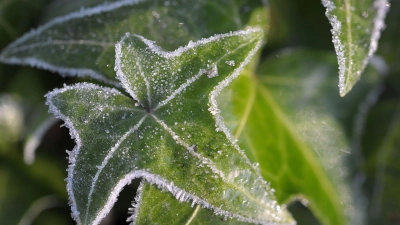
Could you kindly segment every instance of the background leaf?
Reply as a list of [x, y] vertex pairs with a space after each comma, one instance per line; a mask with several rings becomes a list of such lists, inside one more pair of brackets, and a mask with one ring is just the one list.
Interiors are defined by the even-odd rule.
[[341, 96], [345, 96], [359, 79], [367, 64], [369, 59], [376, 52], [381, 31], [385, 26], [384, 21], [390, 5], [387, 0], [369, 0], [365, 1], [347, 0], [343, 1], [339, 0], [322, 0], [322, 4], [326, 7], [326, 14], [332, 26], [332, 37], [338, 59], [339, 67], [339, 91]]
[[[116, 85], [114, 69], [114, 44], [128, 32], [133, 32], [154, 41], [165, 50], [172, 50], [189, 42], [218, 33], [223, 33], [242, 29], [249, 18], [250, 13], [253, 9], [262, 5], [261, 1], [214, 1], [208, 0], [196, 1], [195, 3], [182, 0], [172, 2], [159, 0], [155, 1], [144, 1], [125, 0], [121, 1], [106, 3], [57, 18], [22, 37], [4, 49], [0, 57], [1, 61], [12, 64], [29, 65], [47, 69], [65, 75], [87, 76]], [[216, 24], [215, 21], [223, 21]]]
[[333, 55], [328, 52], [300, 50], [286, 50], [266, 59], [257, 70], [257, 75], [248, 70], [220, 95], [219, 101], [225, 121], [240, 145], [254, 162], [260, 163], [261, 172], [264, 178], [271, 182], [271, 186], [277, 190], [276, 195], [280, 203], [287, 203], [296, 198], [305, 199], [307, 204], [323, 224], [362, 224], [362, 208], [354, 201], [357, 195], [353, 191], [348, 180], [349, 169], [345, 163], [346, 155], [351, 151], [346, 134], [350, 135], [354, 112], [357, 112], [357, 105], [377, 82], [376, 72], [369, 70], [363, 83], [357, 86], [353, 93], [341, 99], [336, 93], [334, 82], [335, 68]]

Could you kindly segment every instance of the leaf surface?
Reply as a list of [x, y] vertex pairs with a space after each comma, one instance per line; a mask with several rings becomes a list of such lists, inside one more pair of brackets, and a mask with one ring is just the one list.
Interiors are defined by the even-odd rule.
[[256, 74], [248, 70], [221, 93], [218, 100], [226, 124], [236, 138], [240, 147], [244, 149], [251, 160], [259, 163], [262, 176], [271, 183], [271, 187], [277, 190], [276, 195], [279, 203], [287, 203], [295, 199], [300, 199], [308, 205], [322, 224], [362, 224], [363, 210], [353, 198], [359, 197], [351, 188], [351, 183], [346, 175], [349, 171], [345, 163], [346, 157], [350, 150], [346, 135], [350, 133], [352, 129], [341, 124], [354, 124], [352, 115], [357, 111], [357, 103], [363, 99], [370, 88], [377, 84], [376, 71], [368, 69], [365, 80], [350, 94], [344, 98], [340, 98], [336, 93], [334, 82], [335, 68], [335, 62], [334, 55], [324, 52], [305, 50], [285, 50], [265, 60], [260, 66]]
[[341, 96], [346, 95], [353, 87], [359, 79], [367, 64], [370, 58], [377, 49], [381, 31], [385, 26], [384, 20], [390, 5], [387, 0], [368, 0], [364, 1], [350, 0], [321, 0], [326, 9], [326, 14], [332, 26], [332, 39], [337, 56], [339, 67], [339, 91]]
[[[260, 1], [247, 2], [242, 0], [219, 1], [209, 0], [192, 1], [180, 0], [172, 2], [161, 0], [152, 1], [146, 0], [124, 0], [108, 2], [59, 17], [28, 33], [11, 44], [1, 53], [0, 60], [6, 63], [22, 65], [29, 65], [42, 68], [68, 76], [86, 76], [118, 86], [119, 82], [115, 79], [114, 66], [114, 45], [128, 32], [133, 32], [154, 41], [165, 50], [173, 50], [186, 44], [191, 40], [193, 41], [219, 33], [225, 33], [243, 28], [249, 18], [251, 10], [262, 5]], [[92, 6], [92, 2], [79, 3], [75, 1], [73, 5]], [[242, 5], [246, 6], [248, 10], [243, 13], [239, 11]]]
[[[148, 224], [161, 225], [168, 221], [168, 224], [183, 224], [187, 225], [202, 224], [220, 224], [233, 225], [248, 224], [250, 223], [241, 222], [234, 218], [229, 218], [220, 215], [216, 215], [209, 209], [203, 208], [199, 205], [193, 206], [189, 203], [185, 202], [180, 202], [171, 194], [167, 192], [163, 192], [145, 181], [141, 181], [143, 182], [139, 188], [139, 192], [136, 201], [133, 205], [133, 214], [127, 221], [135, 221], [137, 225], [144, 224]], [[148, 196], [145, 198], [142, 196]]]
[[268, 185], [262, 179], [257, 169], [249, 162], [244, 153], [233, 141], [220, 116], [215, 97], [239, 72], [261, 45], [262, 33], [261, 29], [252, 29], [212, 37], [191, 43], [172, 52], [165, 52], [151, 41], [141, 36], [127, 34], [116, 46], [116, 75], [133, 100], [116, 90], [85, 83], [58, 89], [48, 94], [47, 99], [51, 112], [64, 120], [78, 144], [70, 154], [70, 163], [68, 181], [68, 190], [71, 200], [74, 219], [80, 224], [98, 224], [111, 208], [122, 188], [134, 178], [141, 177], [163, 189], [169, 191], [180, 201], [188, 201], [213, 210], [217, 214], [236, 218], [242, 221], [261, 223], [273, 222], [283, 224], [293, 224], [292, 220], [285, 209], [278, 206]]

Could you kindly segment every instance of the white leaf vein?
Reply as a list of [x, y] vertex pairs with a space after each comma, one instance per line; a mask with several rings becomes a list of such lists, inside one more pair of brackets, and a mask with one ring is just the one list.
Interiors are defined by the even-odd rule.
[[[125, 141], [128, 136], [138, 130], [138, 129], [143, 122], [147, 117], [147, 115], [146, 115], [141, 118], [137, 124], [129, 129], [117, 142], [110, 150], [100, 166], [99, 166], [97, 171], [93, 179], [88, 197], [85, 219], [87, 220], [91, 201], [92, 201], [92, 195], [97, 181], [100, 174], [101, 173], [111, 157], [112, 157], [114, 153], [119, 147], [122, 143], [124, 141]], [[86, 225], [86, 220], [85, 223]]]

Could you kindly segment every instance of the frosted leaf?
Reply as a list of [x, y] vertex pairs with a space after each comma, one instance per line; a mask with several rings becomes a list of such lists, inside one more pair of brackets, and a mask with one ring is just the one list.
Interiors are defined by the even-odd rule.
[[384, 21], [390, 5], [387, 0], [370, 0], [364, 1], [350, 0], [346, 1], [336, 0], [321, 0], [326, 9], [326, 14], [332, 26], [332, 39], [337, 56], [339, 67], [339, 91], [341, 96], [346, 95], [352, 88], [359, 79], [369, 60], [376, 51], [381, 32], [385, 27]]
[[[244, 225], [248, 225], [249, 223], [239, 221], [234, 218], [230, 218], [223, 215], [216, 215], [211, 210], [204, 208], [195, 201], [189, 202], [179, 202], [174, 196], [167, 192], [159, 189], [150, 185], [145, 181], [140, 184], [141, 192], [140, 196], [149, 196], [145, 198], [141, 198], [132, 203], [132, 214], [128, 219], [129, 222], [134, 222], [131, 224], [149, 224], [150, 220], [152, 224], [166, 224], [165, 220], [170, 224], [209, 224], [216, 225], [220, 224], [222, 225], [227, 224]], [[148, 213], [154, 211], [155, 208], [159, 208], [163, 213], [153, 214], [155, 213]], [[169, 212], [174, 212], [172, 217]], [[140, 201], [140, 205], [136, 204]]]
[[[241, 4], [240, 0], [231, 3], [231, 7], [226, 7], [225, 0], [198, 0], [194, 1], [180, 0], [171, 1], [167, 8], [164, 0], [114, 0], [110, 1], [96, 1], [103, 3], [94, 5], [92, 1], [84, 1], [76, 3], [76, 11], [53, 19], [36, 29], [29, 32], [6, 47], [0, 54], [0, 61], [4, 63], [32, 66], [58, 73], [63, 76], [71, 76], [88, 77], [118, 86], [119, 82], [115, 79], [114, 66], [114, 45], [128, 32], [133, 32], [152, 40], [165, 49], [172, 50], [184, 45], [191, 40], [196, 40], [219, 33], [242, 29], [246, 19], [237, 19], [237, 10]], [[219, 21], [220, 26], [214, 26], [214, 24], [204, 23], [209, 18], [219, 18], [223, 16], [224, 20]], [[247, 18], [250, 12], [241, 13], [242, 18]], [[253, 6], [261, 7], [261, 2], [253, 2]]]
[[[140, 177], [173, 195], [179, 201], [190, 202], [212, 210], [216, 214], [246, 222], [261, 223], [294, 224], [284, 206], [278, 207], [273, 192], [261, 177], [258, 171], [234, 142], [218, 113], [215, 97], [223, 87], [236, 77], [261, 45], [263, 33], [260, 29], [250, 29], [215, 36], [197, 41], [170, 52], [164, 51], [153, 42], [138, 35], [126, 34], [116, 46], [116, 56], [115, 69], [122, 86], [131, 97], [125, 96], [116, 90], [85, 83], [54, 90], [47, 95], [47, 103], [54, 114], [64, 120], [77, 144], [73, 151], [68, 178], [68, 187], [74, 219], [80, 224], [98, 224], [110, 210], [122, 188], [133, 179]], [[210, 64], [219, 67], [219, 75], [210, 79], [203, 74], [210, 69]], [[224, 62], [229, 59], [235, 59], [235, 66], [229, 66]], [[231, 170], [237, 171], [238, 179], [229, 176]], [[87, 117], [88, 123], [82, 123], [81, 116]], [[214, 108], [214, 115], [206, 109]], [[215, 132], [216, 127], [223, 132]]]
[[[283, 202], [299, 198], [300, 201], [307, 198], [309, 206], [313, 213], [322, 224], [345, 224], [358, 225], [365, 224], [363, 219], [365, 203], [361, 201], [360, 191], [353, 190], [352, 182], [349, 176], [349, 169], [347, 163], [351, 146], [348, 141], [345, 130], [351, 130], [354, 113], [369, 91], [380, 82], [378, 74], [372, 67], [366, 70], [365, 76], [348, 96], [343, 98], [336, 94], [337, 89], [331, 78], [336, 74], [336, 57], [329, 52], [298, 49], [280, 52], [278, 57], [269, 57], [260, 63], [256, 74], [243, 74], [218, 96], [218, 101], [225, 123], [229, 124], [234, 137], [239, 140], [238, 144], [243, 147], [250, 159], [254, 162], [258, 162], [262, 175], [274, 187], [279, 187], [276, 193], [278, 202]], [[233, 172], [230, 179], [235, 179], [238, 174]], [[287, 66], [287, 62], [291, 62], [291, 66]], [[348, 121], [345, 125], [342, 121]]]

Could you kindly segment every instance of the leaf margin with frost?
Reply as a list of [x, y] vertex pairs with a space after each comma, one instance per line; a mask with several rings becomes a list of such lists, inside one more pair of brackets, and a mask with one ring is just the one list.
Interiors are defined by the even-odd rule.
[[[171, 190], [167, 188], [175, 186], [173, 184], [168, 187], [168, 181], [145, 171], [136, 171], [139, 173], [132, 173], [128, 174], [115, 185], [113, 190], [113, 194], [109, 196], [106, 204], [98, 214], [94, 220], [94, 224], [99, 223], [100, 221], [111, 208], [115, 201], [120, 190], [135, 177], [143, 177], [152, 183], [154, 183], [161, 187], [165, 188], [175, 195], [178, 199], [185, 200], [195, 199], [197, 203], [202, 202], [193, 198], [196, 196], [191, 196], [180, 189]], [[68, 191], [70, 195], [71, 205], [74, 219], [79, 222], [79, 212], [77, 208], [72, 189], [72, 176], [74, 169], [76, 156], [77, 156], [81, 148], [80, 143], [79, 132], [74, 128], [74, 124], [70, 121], [68, 117], [62, 114], [52, 102], [51, 100], [56, 94], [66, 90], [74, 88], [74, 86], [67, 86], [62, 89], [57, 89], [47, 94], [47, 103], [50, 107], [50, 111], [58, 117], [65, 121], [66, 126], [70, 129], [71, 136], [76, 139], [77, 144], [72, 153], [70, 153], [70, 161], [68, 181]], [[257, 49], [261, 46], [261, 40], [259, 40], [256, 48], [252, 52], [248, 53], [245, 60], [228, 76], [215, 87], [210, 93], [209, 104], [212, 105], [217, 106], [214, 97], [221, 90], [216, 87], [222, 88], [228, 84], [232, 79], [239, 75], [239, 72], [255, 53]], [[254, 28], [246, 31], [239, 31], [221, 35], [218, 37], [226, 37], [234, 35], [256, 32], [262, 33], [262, 30], [258, 28]], [[218, 123], [218, 111], [215, 114], [211, 113], [215, 120], [217, 128], [223, 126], [221, 119]], [[217, 34], [213, 37], [196, 42], [197, 43], [207, 40], [209, 41], [217, 38]], [[88, 85], [94, 88], [102, 88], [99, 86], [87, 83], [82, 86]], [[239, 217], [241, 216], [239, 215], [228, 214], [227, 215], [238, 217], [250, 222], [251, 220]], [[116, 65], [118, 65], [118, 46], [117, 44], [116, 49], [117, 54]], [[115, 89], [105, 88], [104, 90], [115, 92]], [[214, 206], [213, 208], [219, 212], [223, 212], [219, 208]], [[194, 46], [197, 44], [191, 43], [190, 46]], [[152, 44], [148, 40], [146, 44]], [[206, 201], [203, 205], [207, 206]], [[225, 132], [227, 129], [221, 129]], [[121, 76], [121, 72], [119, 72], [119, 76]], [[76, 87], [80, 87], [77, 83]], [[118, 72], [118, 67], [115, 68]], [[135, 98], [135, 95], [131, 96]], [[225, 135], [229, 135], [225, 133]]]
[[[340, 211], [344, 208], [340, 204], [337, 193], [338, 188], [332, 185], [332, 178], [321, 162], [316, 153], [324, 148], [311, 146], [304, 140], [308, 135], [312, 140], [320, 134], [304, 134], [305, 129], [299, 132], [294, 125], [296, 121], [311, 121], [316, 123], [325, 122], [329, 129], [338, 130], [343, 137], [353, 131], [354, 113], [358, 111], [358, 103], [364, 100], [369, 94], [369, 89], [379, 87], [380, 78], [375, 76], [381, 72], [379, 68], [367, 67], [365, 77], [350, 94], [342, 98], [335, 94], [336, 89], [332, 82], [335, 74], [335, 57], [334, 53], [322, 50], [312, 50], [305, 48], [288, 48], [276, 53], [278, 57], [268, 57], [260, 63], [258, 70], [254, 72], [247, 70], [225, 90], [219, 101], [222, 105], [222, 111], [231, 131], [239, 141], [239, 145], [246, 150], [256, 150], [247, 152], [252, 161], [260, 163], [260, 168], [265, 179], [271, 181], [271, 186], [277, 190], [276, 195], [280, 203], [298, 200], [311, 209], [322, 224], [345, 224], [345, 216], [354, 222], [349, 224], [357, 224], [358, 219], [363, 219], [363, 214], [359, 202], [349, 200], [355, 207], [354, 217], [349, 218]], [[310, 191], [304, 191], [301, 189], [310, 189], [302, 183], [314, 184], [309, 186], [316, 186], [314, 177], [320, 178], [319, 187], [328, 187], [328, 191], [320, 191], [315, 188]], [[252, 110], [248, 108], [252, 101], [260, 102], [261, 97], [269, 98], [268, 103], [277, 107], [261, 106], [269, 104], [253, 104]], [[326, 117], [318, 118], [319, 107], [312, 108], [313, 104], [322, 107], [322, 112], [336, 119], [332, 127], [332, 121]], [[296, 148], [308, 152], [309, 157], [302, 164], [300, 158], [296, 153]], [[325, 142], [334, 146], [338, 135], [325, 135]], [[311, 161], [311, 166], [318, 176], [309, 175], [309, 170], [300, 165]], [[356, 193], [355, 199], [359, 199], [358, 189], [354, 191], [351, 180], [348, 185], [351, 193]], [[326, 199], [330, 199], [332, 207], [322, 208]], [[266, 127], [275, 131], [266, 136], [267, 130], [257, 130]], [[238, 137], [235, 132], [243, 128], [243, 135]], [[259, 85], [264, 89], [263, 97], [259, 92]], [[347, 120], [346, 115], [353, 115], [352, 121]], [[232, 102], [236, 102], [238, 107], [232, 108]], [[281, 153], [286, 145], [287, 154]], [[350, 147], [350, 143], [346, 143], [345, 151]], [[319, 193], [327, 193], [323, 199]], [[305, 200], [311, 194], [313, 199]], [[308, 125], [301, 122], [299, 127]], [[232, 113], [245, 117], [232, 116]], [[268, 145], [272, 148], [259, 148]], [[289, 166], [282, 165], [281, 161], [285, 162]], [[284, 140], [276, 142], [281, 136]], [[289, 135], [296, 141], [290, 141]], [[302, 180], [302, 174], [308, 175]], [[274, 111], [275, 116], [267, 111]], [[282, 128], [278, 129], [279, 124], [283, 124]], [[250, 121], [251, 125], [243, 125]], [[253, 143], [248, 139], [256, 139]], [[304, 91], [294, 91], [300, 88]], [[273, 122], [281, 119], [283, 122]], [[342, 124], [349, 124], [348, 128]], [[281, 155], [290, 155], [285, 158]], [[291, 66], [286, 68], [288, 62]], [[306, 97], [311, 95], [315, 98]], [[330, 208], [334, 209], [332, 214]]]
[[[390, 6], [388, 0], [374, 0], [370, 8], [365, 9], [359, 17], [368, 17], [368, 12], [372, 6], [374, 8], [376, 15], [371, 22], [372, 27], [366, 27], [368, 34], [358, 33], [351, 27], [357, 25], [356, 23], [352, 23], [353, 11], [361, 10], [351, 4], [356, 4], [356, 1], [350, 0], [344, 0], [344, 2], [337, 0], [321, 0], [322, 4], [326, 9], [325, 14], [332, 26], [331, 32], [332, 34], [332, 40], [337, 56], [339, 67], [339, 93], [341, 97], [345, 96], [353, 87], [360, 78], [369, 60], [374, 54], [378, 47], [378, 41], [381, 35], [381, 31], [386, 27], [384, 21], [388, 10]], [[361, 34], [367, 36], [368, 42], [360, 43], [353, 43], [356, 41], [362, 41], [363, 36], [353, 41], [353, 36]], [[368, 50], [364, 50], [366, 44], [368, 46]], [[361, 61], [355, 57], [362, 57]], [[342, 2], [342, 6], [337, 5]], [[369, 32], [370, 28], [373, 31]]]
[[[134, 32], [154, 41], [158, 36], [163, 37], [167, 31], [161, 31], [162, 35], [156, 35], [152, 34], [148, 37], [143, 34], [143, 27], [134, 27], [133, 30], [131, 26], [116, 24], [119, 26], [117, 30], [113, 30], [115, 35], [109, 35], [101, 40], [91, 37], [92, 33], [96, 34], [99, 29], [91, 29], [89, 33], [84, 33], [84, 39], [81, 33], [73, 34], [73, 43], [68, 43], [69, 39], [62, 38], [49, 34], [42, 34], [46, 32], [58, 33], [57, 26], [64, 23], [72, 22], [77, 19], [85, 19], [105, 13], [111, 13], [122, 8], [122, 13], [128, 10], [126, 7], [130, 6], [134, 7], [143, 4], [146, 8], [152, 0], [113, 0], [92, 6], [73, 12], [55, 18], [33, 30], [25, 34], [9, 45], [0, 53], [0, 62], [17, 65], [31, 66], [57, 73], [64, 77], [68, 76], [87, 77], [94, 79], [119, 88], [119, 82], [115, 77], [112, 69], [114, 61], [105, 59], [104, 55], [111, 58], [114, 53], [113, 47], [126, 32]], [[240, 26], [236, 24], [225, 23], [223, 27], [224, 31], [216, 30], [213, 26], [208, 26], [205, 33], [198, 32], [193, 30], [194, 25], [187, 23], [180, 24], [182, 31], [177, 30], [172, 22], [176, 22], [181, 16], [174, 17], [167, 13], [166, 18], [174, 20], [167, 24], [169, 28], [173, 28], [175, 33], [180, 32], [186, 33], [183, 38], [178, 35], [166, 34], [169, 39], [175, 39], [173, 44], [168, 43], [166, 39], [164, 45], [171, 45], [175, 48], [185, 44], [190, 40], [196, 40], [210, 36], [216, 33], [227, 32], [244, 28], [244, 24], [239, 20]], [[80, 45], [81, 41], [88, 42], [86, 48], [96, 45], [100, 50], [95, 57], [90, 56], [91, 65], [83, 65], [82, 62], [67, 64], [47, 59], [47, 55], [56, 53], [60, 55], [64, 54], [68, 57], [69, 61], [77, 56], [73, 53], [58, 49], [61, 45], [65, 49], [72, 45]], [[37, 47], [51, 45], [53, 49], [47, 49], [39, 54], [34, 54], [28, 51], [35, 43], [37, 52]], [[197, 8], [204, 9], [211, 3], [208, 0], [198, 1]], [[68, 29], [60, 31], [67, 34], [76, 29], [76, 24], [69, 25]], [[167, 4], [160, 0], [149, 6], [165, 7]], [[176, 3], [192, 8], [194, 4], [190, 5], [185, 1], [180, 0]], [[150, 32], [159, 32], [154, 21], [145, 21], [154, 26], [156, 30]], [[253, 3], [256, 8], [261, 7], [262, 1], [258, 3]], [[105, 65], [94, 66], [99, 60]], [[90, 50], [84, 49], [86, 55], [92, 54]], [[27, 51], [24, 55], [18, 55], [21, 50]], [[228, 3], [240, 5], [234, 0]], [[70, 51], [83, 50], [75, 47]], [[103, 27], [99, 30], [109, 29], [109, 27]], [[98, 23], [94, 19], [90, 23]], [[154, 16], [159, 13], [156, 9]], [[140, 16], [148, 16], [146, 13]], [[200, 21], [205, 19], [199, 17]], [[173, 5], [169, 3], [169, 8]], [[104, 18], [98, 18], [97, 19], [104, 20]], [[112, 22], [112, 27], [116, 25]], [[30, 40], [35, 38], [39, 40]], [[224, 15], [225, 11], [220, 14]], [[83, 24], [87, 24], [84, 20]], [[216, 16], [215, 11], [213, 16]]]

